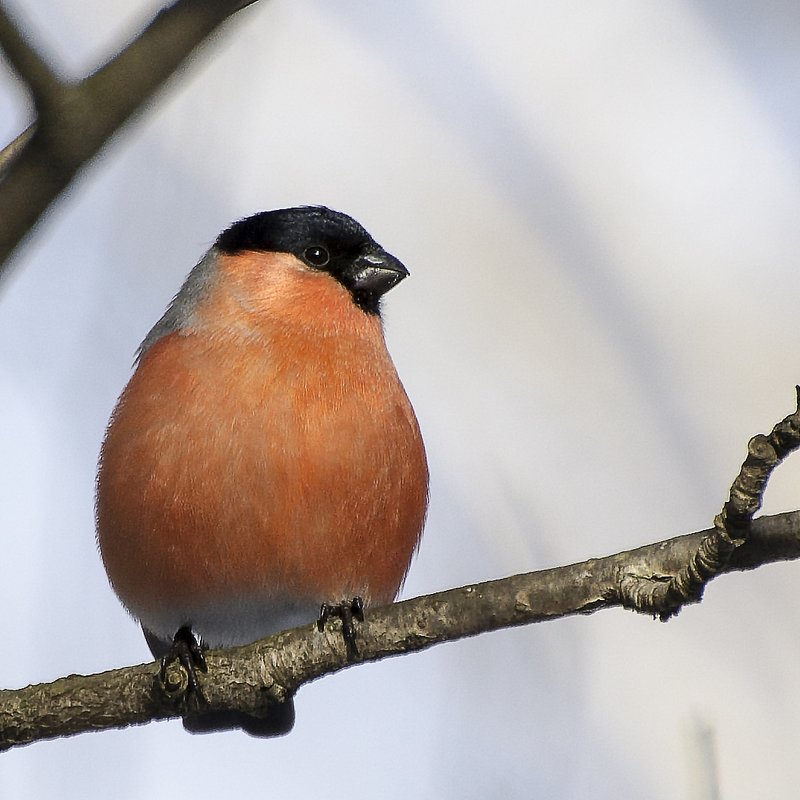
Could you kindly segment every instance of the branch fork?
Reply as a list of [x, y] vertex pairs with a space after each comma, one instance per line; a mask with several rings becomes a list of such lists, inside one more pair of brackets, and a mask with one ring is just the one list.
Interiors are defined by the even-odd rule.
[[706, 584], [724, 570], [735, 550], [746, 543], [750, 534], [754, 515], [761, 507], [768, 480], [775, 469], [788, 455], [800, 446], [800, 386], [796, 386], [797, 406], [794, 412], [775, 425], [769, 435], [757, 434], [748, 443], [747, 456], [732, 485], [728, 499], [714, 519], [714, 526], [702, 540], [696, 552], [679, 572], [673, 576], [628, 574], [621, 577], [619, 588], [619, 600], [623, 606], [644, 613], [651, 613], [664, 621], [677, 614], [684, 605], [701, 601]]

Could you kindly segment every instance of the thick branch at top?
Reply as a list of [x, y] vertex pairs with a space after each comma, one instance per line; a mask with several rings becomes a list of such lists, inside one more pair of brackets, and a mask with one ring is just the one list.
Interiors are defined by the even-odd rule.
[[8, 14], [0, 10], [0, 41], [12, 65], [29, 85], [37, 106], [38, 115], [35, 132], [23, 146], [6, 158], [0, 188], [0, 278], [8, 266], [8, 259], [19, 244], [82, 167], [134, 113], [140, 109], [203, 41], [229, 17], [256, 0], [179, 0], [161, 11], [139, 37], [96, 72], [77, 84], [58, 80], [13, 24]]
[[49, 101], [59, 90], [60, 82], [49, 66], [27, 40], [4, 7], [0, 4], [0, 47], [8, 60], [21, 79], [26, 83], [32, 94], [35, 106], [39, 109], [46, 107]]

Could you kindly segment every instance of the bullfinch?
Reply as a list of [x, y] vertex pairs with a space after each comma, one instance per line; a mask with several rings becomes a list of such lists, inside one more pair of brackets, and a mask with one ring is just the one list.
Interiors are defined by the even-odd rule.
[[[401, 262], [387, 252], [351, 217], [324, 207], [299, 207], [259, 213], [230, 225], [205, 254], [139, 348], [134, 373], [113, 411], [100, 455], [96, 499], [97, 541], [112, 588], [140, 626], [155, 658], [171, 653], [176, 633], [190, 631], [208, 648], [242, 645], [291, 627], [315, 621], [322, 602], [358, 597], [368, 606], [394, 600], [421, 535], [428, 499], [428, 467], [418, 422], [385, 345], [381, 316], [381, 297], [409, 274]], [[260, 737], [285, 732], [293, 725], [294, 711], [291, 699], [264, 718], [233, 712], [184, 719], [186, 729], [197, 731], [238, 728]]]

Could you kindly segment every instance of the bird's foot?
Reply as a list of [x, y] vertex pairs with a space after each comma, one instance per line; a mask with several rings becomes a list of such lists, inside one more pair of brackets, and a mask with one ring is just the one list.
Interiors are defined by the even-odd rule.
[[317, 629], [322, 632], [327, 620], [333, 617], [338, 617], [342, 622], [342, 633], [347, 649], [348, 658], [352, 659], [358, 657], [358, 651], [355, 639], [356, 635], [354, 620], [364, 622], [364, 603], [362, 597], [355, 597], [350, 601], [346, 601], [336, 604], [322, 603], [317, 623]]
[[[197, 671], [207, 672], [208, 668], [202, 646], [190, 627], [184, 626], [179, 629], [175, 635], [170, 649], [161, 660], [159, 676], [162, 685], [169, 695], [184, 694], [194, 697], [197, 701], [202, 702], [203, 698], [197, 677]], [[176, 664], [183, 669], [169, 670], [172, 664]]]
[[285, 702], [271, 706], [269, 714], [263, 717], [236, 710], [211, 710], [198, 682], [197, 672], [208, 672], [203, 646], [189, 626], [183, 626], [175, 635], [171, 644], [163, 642], [159, 648], [158, 641], [145, 630], [145, 636], [162, 652], [166, 651], [161, 660], [158, 676], [163, 689], [172, 700], [182, 706], [184, 729], [193, 734], [210, 733], [240, 728], [254, 737], [273, 737], [287, 734], [293, 727], [295, 715], [293, 700], [290, 696]]

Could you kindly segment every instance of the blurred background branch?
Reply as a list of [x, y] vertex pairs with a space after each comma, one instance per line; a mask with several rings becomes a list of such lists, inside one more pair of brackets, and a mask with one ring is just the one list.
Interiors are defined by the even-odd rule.
[[179, 0], [158, 13], [149, 25], [130, 44], [98, 70], [77, 83], [62, 80], [29, 43], [19, 24], [5, 8], [0, 5], [0, 46], [10, 64], [30, 91], [37, 119], [0, 153], [0, 280], [7, 270], [9, 257], [87, 162], [97, 154], [113, 134], [133, 115], [138, 112], [206, 39], [229, 17], [256, 0]]

